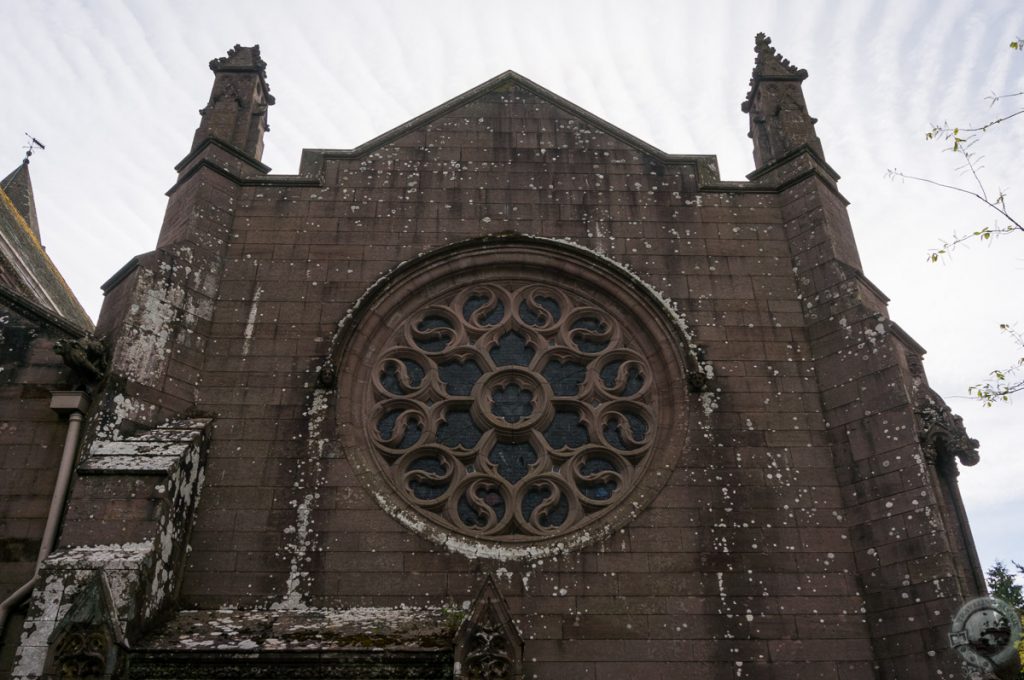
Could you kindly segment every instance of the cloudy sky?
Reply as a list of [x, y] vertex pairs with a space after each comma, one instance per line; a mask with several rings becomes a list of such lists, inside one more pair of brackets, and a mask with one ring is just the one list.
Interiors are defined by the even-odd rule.
[[[134, 255], [154, 248], [175, 164], [186, 154], [213, 79], [207, 63], [235, 44], [260, 43], [277, 105], [272, 108], [264, 160], [278, 173], [296, 172], [302, 147], [351, 148], [510, 68], [667, 152], [717, 154], [724, 179], [741, 179], [753, 169], [746, 117], [740, 110], [753, 60], [753, 36], [765, 30], [782, 54], [811, 73], [803, 88], [829, 163], [840, 172], [867, 276], [891, 298], [890, 316], [929, 350], [925, 364], [932, 385], [962, 415], [971, 434], [981, 441], [982, 463], [961, 474], [961, 484], [983, 565], [1000, 558], [1024, 561], [1024, 455], [1019, 442], [1024, 403], [987, 409], [966, 398], [966, 386], [1014, 360], [1014, 349], [997, 324], [1024, 320], [1024, 237], [964, 249], [943, 263], [928, 264], [926, 255], [944, 237], [994, 225], [993, 214], [968, 197], [886, 177], [889, 168], [965, 185], [954, 158], [923, 138], [931, 122], [982, 123], [1001, 108], [988, 109], [986, 95], [1024, 90], [1024, 54], [1009, 51], [1008, 43], [1024, 32], [1024, 5], [1018, 0], [834, 0], [829, 2], [473, 1], [284, 2], [0, 0], [0, 59], [4, 73], [0, 112], [0, 177], [21, 161], [27, 131], [48, 145], [33, 158], [32, 173], [44, 245], [94, 319], [103, 300], [98, 286]], [[1024, 119], [995, 129], [983, 141], [985, 186], [1006, 190], [1009, 206], [1024, 214], [1019, 152], [1024, 146]]]

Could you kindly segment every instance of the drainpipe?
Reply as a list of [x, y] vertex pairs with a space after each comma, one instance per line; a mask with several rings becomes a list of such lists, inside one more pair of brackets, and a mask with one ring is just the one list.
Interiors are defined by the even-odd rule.
[[59, 415], [68, 415], [69, 422], [56, 482], [36, 563], [33, 577], [14, 592], [0, 604], [0, 639], [1, 641], [9, 617], [14, 610], [32, 591], [39, 579], [39, 573], [42, 563], [54, 549], [74, 465], [83, 415], [89, 406], [89, 397], [82, 391], [53, 391], [50, 406]]

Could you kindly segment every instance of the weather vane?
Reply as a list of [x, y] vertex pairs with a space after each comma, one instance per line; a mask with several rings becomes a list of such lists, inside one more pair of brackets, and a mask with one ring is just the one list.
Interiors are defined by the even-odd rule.
[[45, 145], [37, 139], [26, 132], [25, 134], [30, 140], [29, 144], [25, 145], [26, 152], [25, 157], [23, 162], [27, 164], [30, 158], [33, 154], [34, 149], [38, 147], [41, 150], [45, 150]]

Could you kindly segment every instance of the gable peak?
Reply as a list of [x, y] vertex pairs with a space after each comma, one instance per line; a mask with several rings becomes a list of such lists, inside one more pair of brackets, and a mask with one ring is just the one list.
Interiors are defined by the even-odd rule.
[[489, 91], [499, 89], [510, 84], [522, 86], [535, 91], [546, 92], [544, 88], [521, 74], [513, 70], [507, 70], [493, 77], [468, 91], [461, 96], [467, 96], [473, 93], [478, 94], [485, 91]]

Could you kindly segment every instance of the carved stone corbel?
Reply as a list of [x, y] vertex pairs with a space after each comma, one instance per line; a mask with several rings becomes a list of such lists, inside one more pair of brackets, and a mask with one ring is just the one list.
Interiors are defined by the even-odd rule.
[[337, 383], [337, 370], [335, 365], [328, 359], [319, 367], [317, 374], [317, 382], [318, 386], [324, 389], [333, 389]]
[[488, 576], [472, 605], [468, 615], [456, 632], [454, 655], [454, 677], [458, 680], [521, 680], [523, 676], [522, 664], [523, 652], [523, 641], [512, 619], [506, 604], [492, 578]]

